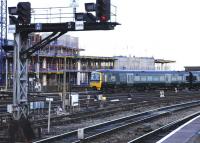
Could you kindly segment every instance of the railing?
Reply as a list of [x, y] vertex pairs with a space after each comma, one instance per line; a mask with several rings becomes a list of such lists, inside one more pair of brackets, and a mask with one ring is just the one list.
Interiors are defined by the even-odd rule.
[[[43, 72], [62, 72], [64, 71], [64, 67], [58, 67], [53, 65], [51, 66], [47, 66], [47, 68], [40, 68], [40, 70], [38, 71]], [[97, 70], [100, 68], [97, 66], [93, 67], [83, 66], [81, 67], [81, 71], [90, 71]], [[29, 66], [29, 71], [32, 72], [36, 72], [36, 70], [35, 65], [31, 66], [33, 65]], [[75, 71], [79, 69], [75, 66], [73, 67], [68, 68], [65, 70], [70, 71]], [[113, 69], [113, 66], [101, 66], [101, 69]]]
[[[63, 72], [64, 71], [64, 67], [51, 66], [47, 66], [47, 68], [40, 68], [39, 71], [42, 72]], [[29, 72], [36, 72], [36, 68], [34, 64], [33, 66], [29, 66]], [[76, 71], [77, 69], [77, 67], [70, 67], [72, 68], [68, 68], [65, 70], [70, 71]]]
[[49, 52], [39, 52], [39, 54], [37, 53], [32, 54], [34, 55], [45, 56], [49, 56], [56, 57], [54, 56], [58, 57], [69, 56], [78, 56], [78, 54], [72, 53], [63, 53]]
[[36, 8], [32, 9], [32, 17], [33, 23], [60, 23], [70, 21], [74, 21], [73, 18], [74, 18], [74, 14], [72, 12], [72, 8], [70, 7], [51, 7], [47, 8]]
[[[71, 7], [50, 7], [48, 8], [33, 8], [32, 11], [32, 23], [56, 23], [71, 22], [75, 21], [73, 8]], [[110, 21], [115, 22], [117, 21], [117, 7], [115, 5], [111, 5], [111, 17]], [[94, 13], [96, 12], [93, 12], [94, 16], [95, 15]]]
[[83, 66], [82, 65], [81, 70], [85, 71], [83, 70], [92, 70], [105, 69], [113, 69], [115, 67], [111, 66], [100, 66], [102, 67], [96, 66], [91, 67], [89, 66]]

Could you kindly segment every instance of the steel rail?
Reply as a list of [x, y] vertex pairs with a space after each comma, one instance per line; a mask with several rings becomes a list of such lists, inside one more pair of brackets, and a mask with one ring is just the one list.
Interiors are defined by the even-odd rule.
[[[200, 100], [196, 101], [190, 102], [168, 106], [140, 113], [131, 115], [117, 119], [110, 121], [98, 124], [84, 128], [84, 133], [85, 131], [86, 138], [84, 138], [84, 141], [90, 141], [103, 135], [114, 132], [121, 129], [131, 125], [152, 119], [154, 119], [164, 115], [169, 114], [176, 111], [186, 109], [184, 108], [188, 108], [200, 105]], [[76, 143], [81, 141], [77, 138], [77, 136], [78, 130], [76, 130], [71, 132], [59, 135], [41, 140], [35, 142], [33, 143], [37, 143], [52, 142], [61, 140], [65, 142], [72, 142]]]
[[[109, 107], [101, 109], [95, 110], [91, 110], [79, 112], [75, 114], [65, 115], [52, 117], [51, 119], [51, 123], [53, 126], [57, 125], [61, 125], [61, 124], [73, 122], [81, 119], [82, 120], [86, 119], [87, 118], [92, 118], [98, 116], [100, 116], [108, 114], [113, 114], [117, 112], [129, 110], [134, 108], [138, 108], [142, 106], [147, 106], [154, 105], [158, 102], [153, 101], [149, 101], [143, 102], [142, 100], [142, 102], [123, 104], [121, 106], [121, 103], [118, 107], [114, 106]], [[42, 119], [38, 120], [37, 120], [32, 123], [37, 127], [46, 127], [47, 125], [47, 118]], [[161, 100], [163, 104], [164, 103], [168, 103], [170, 101], [168, 100]]]

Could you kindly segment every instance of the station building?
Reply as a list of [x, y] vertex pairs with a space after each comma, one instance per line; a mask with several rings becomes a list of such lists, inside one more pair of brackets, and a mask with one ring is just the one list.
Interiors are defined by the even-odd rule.
[[155, 61], [155, 69], [158, 70], [166, 70], [164, 71], [168, 70], [171, 70], [172, 63], [173, 64], [177, 62], [172, 60], [159, 59], [155, 59], [154, 63]]
[[134, 70], [155, 70], [155, 64], [154, 60], [155, 61], [153, 57], [138, 57], [132, 56], [134, 57], [128, 56], [130, 57], [122, 56], [117, 56], [114, 58], [118, 59], [115, 61], [115, 69], [119, 69]]
[[113, 58], [116, 58], [114, 66], [115, 69], [128, 70], [170, 70], [170, 66], [169, 64], [175, 63], [175, 61], [169, 60], [160, 59], [156, 59], [153, 57], [142, 57], [128, 56], [130, 57], [122, 56], [117, 56]]

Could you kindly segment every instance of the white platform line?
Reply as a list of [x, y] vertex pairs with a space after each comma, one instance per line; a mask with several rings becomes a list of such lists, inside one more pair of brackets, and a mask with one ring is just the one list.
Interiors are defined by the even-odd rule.
[[195, 120], [200, 117], [200, 115], [198, 116], [193, 119], [192, 119], [181, 126], [170, 133], [166, 136], [164, 137], [160, 140], [155, 143], [161, 143], [167, 139], [180, 130], [184, 127], [189, 124]]

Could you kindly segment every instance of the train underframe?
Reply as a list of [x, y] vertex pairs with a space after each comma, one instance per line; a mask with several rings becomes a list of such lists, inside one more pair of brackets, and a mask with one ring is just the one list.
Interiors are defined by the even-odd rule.
[[189, 83], [179, 84], [175, 83], [171, 84], [161, 83], [157, 83], [151, 84], [153, 83], [149, 83], [143, 84], [145, 83], [133, 84], [115, 84], [109, 83], [111, 84], [102, 84], [102, 86], [101, 90], [105, 92], [115, 93], [124, 92], [128, 92], [145, 91], [162, 90], [168, 91], [183, 90], [199, 90], [200, 88], [200, 83]]

